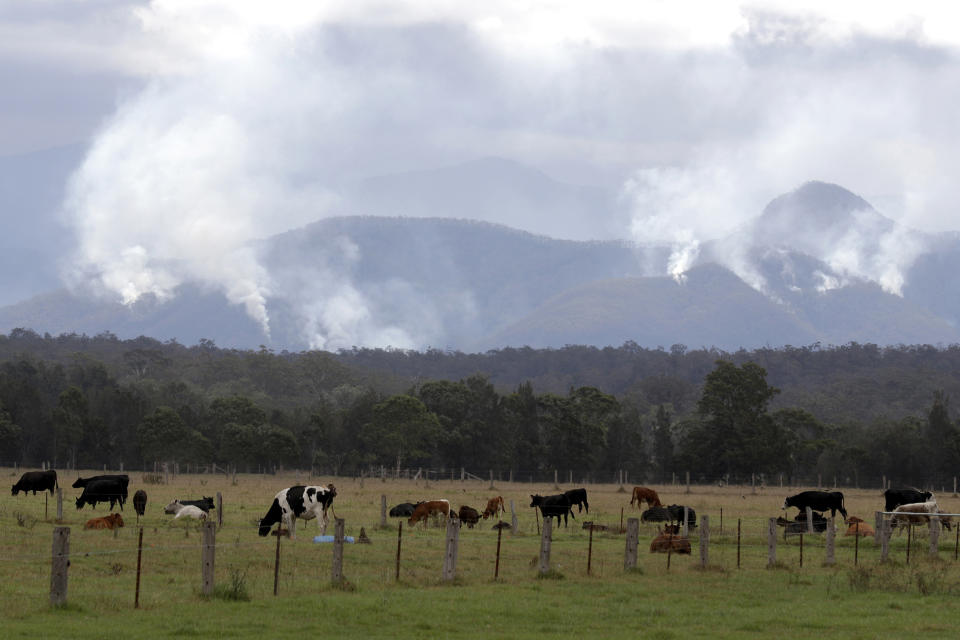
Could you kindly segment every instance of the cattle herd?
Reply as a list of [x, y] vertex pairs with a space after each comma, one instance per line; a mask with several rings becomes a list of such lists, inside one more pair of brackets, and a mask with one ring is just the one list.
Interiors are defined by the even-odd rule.
[[[292, 485], [276, 494], [265, 516], [258, 521], [259, 536], [267, 536], [274, 524], [278, 525], [278, 534], [295, 537], [296, 519], [317, 519], [319, 530], [325, 531], [328, 512], [337, 493], [333, 484], [325, 486]], [[874, 536], [874, 529], [858, 517], [848, 515], [842, 491], [805, 491], [785, 498], [782, 509], [797, 508], [799, 513], [791, 520], [781, 517], [776, 522], [788, 533], [821, 532], [827, 529], [826, 511], [833, 517], [839, 512], [848, 526], [846, 536]], [[659, 535], [651, 543], [650, 552], [691, 553], [686, 531], [697, 527], [696, 511], [691, 507], [677, 504], [664, 505], [654, 489], [638, 486], [633, 488], [630, 503], [640, 509], [647, 504], [639, 519], [646, 523], [660, 523]], [[436, 518], [455, 518], [472, 529], [481, 519], [497, 518], [505, 512], [503, 496], [493, 496], [481, 512], [466, 504], [453, 511], [449, 500], [441, 498], [396, 504], [388, 513], [392, 518], [406, 518], [410, 526]], [[915, 489], [887, 489], [884, 493], [884, 511], [889, 513], [891, 527], [900, 531], [911, 525], [929, 523], [932, 518], [951, 531], [952, 519], [939, 507], [932, 493]], [[75, 503], [78, 511], [87, 505], [95, 508], [98, 503], [108, 503], [111, 511], [116, 505], [122, 511], [128, 496], [129, 475], [121, 474], [77, 478], [72, 487], [82, 490]], [[555, 519], [559, 528], [562, 519], [564, 526], [568, 526], [568, 517], [576, 519], [573, 511], [590, 513], [586, 489], [579, 488], [552, 495], [531, 494], [530, 508], [535, 508], [545, 521]], [[213, 498], [205, 496], [194, 500], [175, 500], [164, 506], [164, 513], [174, 516], [173, 520], [184, 518], [205, 520], [215, 507]], [[56, 470], [25, 472], [12, 487], [12, 495], [49, 491], [51, 496], [58, 487]], [[123, 518], [118, 513], [86, 521], [85, 529], [115, 529], [123, 526]], [[141, 489], [134, 493], [134, 508], [138, 518], [146, 513], [147, 493]], [[503, 528], [502, 520], [493, 528]], [[806, 522], [810, 512], [811, 522]]]

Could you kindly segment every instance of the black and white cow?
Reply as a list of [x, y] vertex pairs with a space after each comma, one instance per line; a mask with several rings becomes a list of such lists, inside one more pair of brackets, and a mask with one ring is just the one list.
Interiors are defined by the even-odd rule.
[[12, 485], [12, 495], [15, 496], [21, 491], [25, 492], [32, 491], [34, 496], [38, 491], [42, 492], [48, 490], [51, 495], [58, 486], [57, 481], [56, 470], [48, 470], [46, 471], [37, 471], [25, 472], [20, 478], [16, 484]]
[[215, 508], [214, 499], [211, 497], [202, 497], [201, 499], [195, 500], [176, 500], [181, 504], [185, 506], [195, 506], [207, 513]]
[[932, 492], [922, 492], [915, 489], [888, 489], [884, 492], [885, 504], [885, 511], [892, 511], [901, 505], [921, 503], [934, 501]]
[[318, 522], [318, 528], [322, 531], [326, 525], [326, 513], [337, 493], [333, 484], [326, 486], [305, 486], [299, 485], [287, 488], [277, 493], [267, 513], [259, 524], [259, 535], [264, 537], [268, 535], [273, 524], [282, 523], [289, 530], [291, 538], [295, 538], [295, 524], [297, 517], [306, 520], [317, 518]]
[[95, 508], [98, 502], [109, 502], [111, 510], [117, 503], [122, 511], [123, 505], [127, 499], [129, 478], [127, 475], [113, 476], [96, 476], [84, 480], [82, 495], [76, 501], [76, 508], [81, 510], [86, 503]]
[[809, 505], [812, 511], [824, 512], [827, 510], [831, 510], [831, 517], [835, 517], [836, 511], [840, 511], [845, 520], [847, 517], [847, 513], [844, 507], [844, 497], [842, 492], [836, 491], [831, 492], [821, 491], [805, 491], [785, 499], [783, 508], [796, 507], [803, 513]]

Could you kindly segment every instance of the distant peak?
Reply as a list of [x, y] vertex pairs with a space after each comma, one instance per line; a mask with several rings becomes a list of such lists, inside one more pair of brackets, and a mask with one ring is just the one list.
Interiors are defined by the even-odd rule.
[[873, 211], [874, 209], [867, 201], [841, 186], [835, 184], [819, 181], [808, 181], [789, 193], [780, 196], [771, 201], [764, 210], [763, 217], [776, 216], [786, 211], [801, 212], [828, 220], [837, 214], [845, 214], [855, 211]]

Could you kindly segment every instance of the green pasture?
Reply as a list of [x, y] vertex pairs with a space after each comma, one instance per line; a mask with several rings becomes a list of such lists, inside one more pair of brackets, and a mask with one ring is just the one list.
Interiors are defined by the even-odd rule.
[[[655, 486], [665, 503], [687, 504], [710, 519], [709, 567], [699, 568], [699, 530], [691, 534], [693, 555], [669, 557], [647, 552], [656, 527], [641, 526], [639, 570], [624, 572], [625, 537], [617, 532], [621, 519], [639, 515], [616, 485], [587, 485], [592, 509], [553, 534], [550, 577], [539, 578], [536, 562], [541, 544], [528, 494], [554, 492], [550, 484], [500, 483], [491, 491], [487, 482], [380, 480], [321, 477], [238, 475], [236, 485], [225, 475], [180, 475], [167, 485], [145, 484], [141, 473], [131, 473], [131, 492], [142, 487], [149, 495], [144, 531], [140, 609], [134, 609], [138, 533], [131, 503], [122, 512], [127, 525], [118, 533], [82, 529], [84, 521], [107, 510], [74, 509], [73, 475], [60, 474], [64, 493], [64, 526], [71, 527], [68, 605], [57, 609], [49, 607], [51, 550], [56, 504], [52, 497], [44, 518], [44, 496], [0, 496], [0, 603], [7, 637], [228, 637], [256, 637], [303, 632], [335, 637], [566, 637], [600, 633], [602, 637], [729, 638], [772, 636], [875, 638], [911, 636], [956, 637], [959, 626], [960, 562], [954, 561], [954, 533], [944, 531], [938, 556], [929, 556], [927, 530], [916, 529], [910, 564], [905, 563], [906, 535], [892, 539], [889, 562], [880, 565], [879, 550], [869, 537], [859, 543], [859, 566], [854, 566], [854, 539], [838, 535], [835, 566], [825, 566], [824, 536], [804, 536], [804, 567], [799, 566], [799, 537], [778, 538], [776, 567], [767, 568], [767, 518], [780, 515], [783, 498], [798, 488], [703, 487]], [[259, 538], [255, 525], [279, 489], [304, 482], [336, 485], [335, 515], [345, 519], [347, 536], [358, 536], [363, 526], [373, 544], [347, 544], [344, 553], [345, 585], [331, 584], [332, 544], [313, 544], [317, 522], [299, 522], [296, 540], [282, 539], [278, 595], [273, 596], [276, 537]], [[460, 532], [456, 582], [440, 581], [445, 548], [443, 527], [403, 527], [399, 582], [395, 579], [398, 521], [380, 527], [380, 494], [390, 503], [440, 498], [482, 509], [488, 496], [500, 495], [517, 506], [519, 534], [502, 533], [499, 579], [493, 579], [498, 534], [488, 521]], [[224, 526], [216, 534], [216, 593], [211, 599], [201, 597], [201, 534], [194, 523], [174, 523], [161, 510], [174, 497], [215, 496], [219, 490], [224, 498]], [[845, 490], [848, 511], [872, 524], [874, 511], [883, 506], [879, 490]], [[580, 527], [585, 519], [611, 528], [593, 535], [591, 573], [586, 573], [590, 533]], [[940, 505], [949, 512], [960, 510], [960, 499], [940, 494]], [[737, 520], [741, 522], [741, 567], [737, 569]], [[18, 474], [4, 468], [0, 475], [14, 483]]]

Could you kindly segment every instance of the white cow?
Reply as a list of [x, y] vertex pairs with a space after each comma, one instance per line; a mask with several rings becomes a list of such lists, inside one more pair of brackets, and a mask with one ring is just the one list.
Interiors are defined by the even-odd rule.
[[326, 487], [320, 486], [305, 486], [299, 485], [287, 488], [277, 493], [271, 506], [259, 525], [259, 535], [264, 537], [268, 535], [273, 524], [282, 523], [289, 530], [291, 538], [295, 538], [295, 522], [298, 517], [306, 520], [317, 518], [319, 530], [323, 531], [327, 525], [326, 512], [336, 495], [336, 488], [331, 484]]

